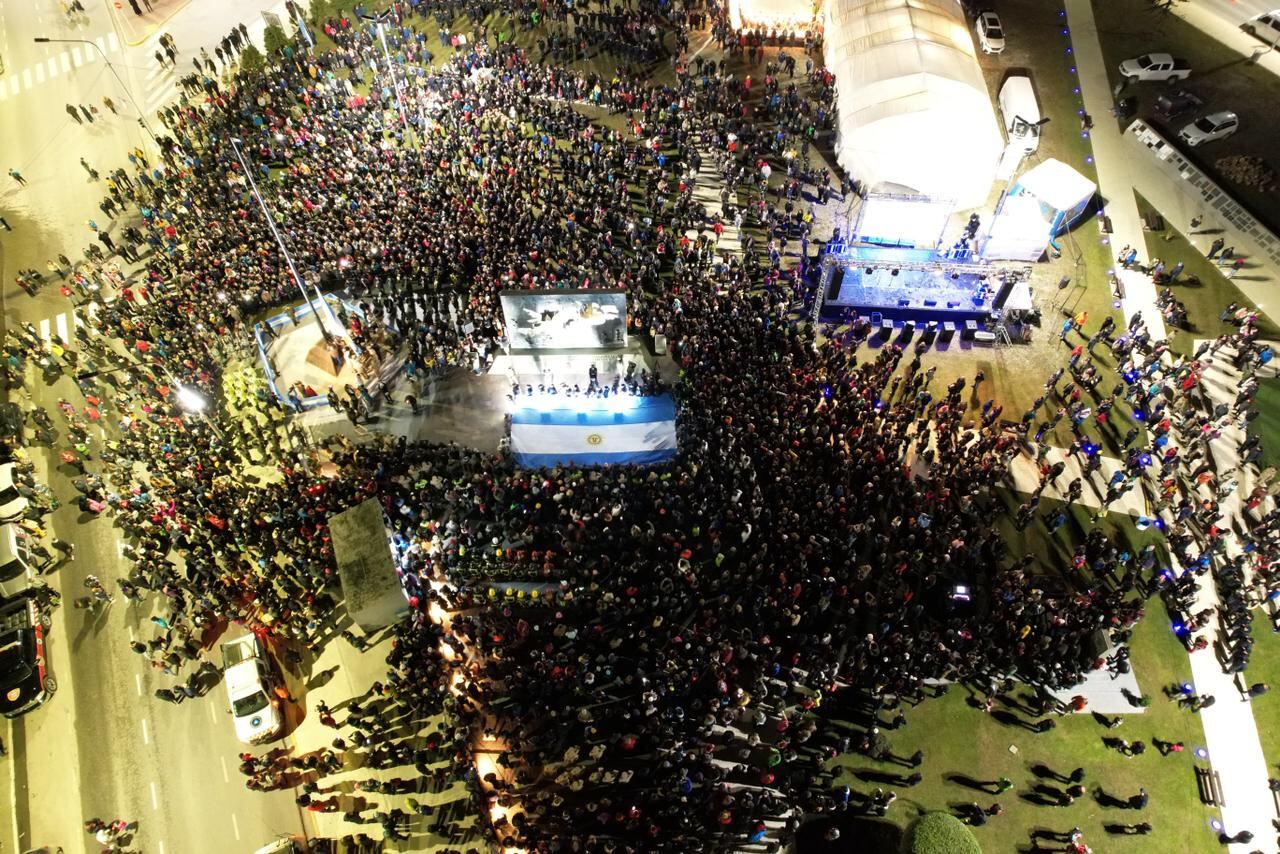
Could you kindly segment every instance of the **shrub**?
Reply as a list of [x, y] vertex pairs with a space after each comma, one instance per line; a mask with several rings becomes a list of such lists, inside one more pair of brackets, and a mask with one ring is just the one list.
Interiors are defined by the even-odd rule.
[[265, 66], [265, 60], [262, 54], [254, 44], [248, 44], [241, 53], [240, 58], [241, 69], [247, 73], [253, 75], [262, 72]]
[[290, 40], [288, 36], [282, 28], [273, 24], [267, 27], [264, 32], [264, 44], [267, 55], [278, 56], [286, 47], [290, 46]]
[[905, 836], [902, 850], [903, 854], [982, 854], [981, 847], [969, 828], [957, 818], [945, 812], [929, 812], [916, 819], [909, 828]]

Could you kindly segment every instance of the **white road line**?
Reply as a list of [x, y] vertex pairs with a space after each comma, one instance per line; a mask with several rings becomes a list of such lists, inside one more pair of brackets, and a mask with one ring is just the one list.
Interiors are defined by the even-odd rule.
[[61, 69], [65, 72], [70, 71], [72, 66], [69, 54], [64, 52], [60, 57]]
[[222, 771], [225, 782], [229, 783], [230, 781], [229, 775], [226, 762], [225, 757], [220, 755], [219, 757]]
[[149, 732], [146, 719], [145, 718], [141, 720], [141, 726], [143, 735], [144, 745], [149, 745]]
[[218, 722], [215, 708], [213, 703], [209, 703], [207, 706], [212, 722], [216, 724]]
[[[21, 88], [25, 89], [31, 87], [32, 73], [31, 68], [25, 68], [22, 73], [21, 82]], [[18, 90], [18, 85], [19, 81], [16, 77], [13, 82], [15, 90], [15, 94]]]
[[[136, 641], [136, 636], [135, 629], [130, 625], [128, 628], [129, 636], [130, 634], [131, 643]], [[118, 547], [121, 551], [121, 555], [123, 555], [123, 544], [118, 542]]]
[[79, 46], [74, 46], [71, 51], [71, 56], [75, 67], [80, 67], [83, 63], [83, 58], [80, 52]]
[[231, 817], [234, 835], [237, 841], [241, 840], [241, 835], [238, 826], [238, 821], [235, 814], [232, 812]]
[[10, 82], [11, 95], [17, 95], [21, 90], [22, 81], [16, 76]]
[[50, 340], [50, 318], [42, 318], [39, 322], [39, 332], [42, 339], [47, 342]]
[[56, 315], [56, 324], [58, 337], [64, 344], [72, 341], [68, 326], [68, 313], [64, 312]]
[[[8, 771], [10, 790], [15, 801], [18, 796], [18, 788], [16, 784], [16, 762], [12, 760], [6, 763], [9, 767]], [[18, 809], [11, 809], [13, 834], [12, 839], [17, 840], [21, 839], [18, 821]], [[12, 732], [13, 725], [11, 720], [6, 720], [5, 727], [6, 745], [13, 745]]]
[[159, 854], [165, 854], [165, 845], [162, 840], [157, 842]]
[[44, 65], [42, 64], [37, 64], [34, 68], [34, 81], [37, 85], [43, 82], [45, 78]]
[[135, 685], [138, 696], [141, 697], [143, 692], [142, 687], [140, 673], [135, 673]]
[[149, 785], [152, 805], [154, 810], [158, 810], [158, 796], [156, 784], [153, 780]]
[[114, 31], [108, 32], [107, 41], [107, 50], [114, 51], [119, 49], [119, 43], [116, 35]]
[[48, 74], [50, 78], [56, 77], [59, 71], [58, 57], [55, 56], [50, 58], [46, 63], [46, 67], [48, 68]]
[[102, 36], [99, 36], [93, 39], [94, 42], [100, 49], [105, 51], [106, 45]]

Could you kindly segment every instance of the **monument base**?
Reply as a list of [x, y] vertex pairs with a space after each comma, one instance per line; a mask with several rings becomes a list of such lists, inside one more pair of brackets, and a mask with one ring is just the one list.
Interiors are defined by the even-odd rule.
[[327, 342], [323, 338], [311, 348], [306, 357], [306, 363], [317, 368], [321, 371], [337, 378], [341, 372], [341, 366], [335, 359]]

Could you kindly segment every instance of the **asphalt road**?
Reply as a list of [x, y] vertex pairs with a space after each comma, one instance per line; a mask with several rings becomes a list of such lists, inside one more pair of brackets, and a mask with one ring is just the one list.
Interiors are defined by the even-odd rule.
[[[84, 593], [83, 578], [91, 572], [115, 589], [114, 579], [128, 570], [119, 553], [119, 537], [110, 517], [82, 519], [66, 467], [50, 469], [55, 455], [46, 449], [32, 449], [37, 472], [64, 504], [48, 521], [52, 533], [75, 545], [76, 560], [62, 565], [48, 580], [62, 591], [64, 606], [55, 612], [48, 650], [60, 690], [49, 703], [13, 724], [7, 745], [13, 821], [0, 822], [3, 851], [62, 846], [68, 852], [99, 850], [80, 826], [86, 816], [138, 820], [138, 835], [130, 848], [150, 852], [251, 851], [282, 833], [298, 833], [303, 825], [291, 792], [257, 793], [245, 790], [236, 755], [245, 748], [235, 739], [224, 688], [220, 683], [204, 697], [176, 706], [155, 700], [153, 690], [173, 684], [172, 678], [151, 670], [127, 646], [131, 637], [151, 637], [150, 605], [133, 605], [121, 597], [101, 615], [74, 608], [73, 600]], [[131, 50], [115, 30], [104, 4], [85, 2], [89, 15], [68, 23], [54, 2], [0, 1], [0, 211], [15, 231], [0, 233], [0, 288], [5, 326], [31, 321], [45, 338], [55, 333], [70, 341], [75, 322], [70, 303], [51, 285], [32, 299], [13, 284], [18, 269], [33, 267], [44, 273], [46, 260], [62, 252], [77, 259], [93, 238], [87, 220], [108, 228], [108, 218], [96, 207], [105, 194], [78, 163], [81, 156], [102, 173], [124, 164], [127, 149], [149, 145], [130, 98], [150, 114], [174, 94], [174, 73], [161, 70], [152, 56], [154, 38]], [[178, 42], [180, 71], [203, 43], [209, 47], [237, 20], [261, 33], [260, 8], [279, 4], [222, 0], [192, 4], [164, 26]], [[56, 417], [58, 397], [83, 404], [75, 384], [66, 377], [49, 386], [29, 371], [34, 400]], [[101, 48], [125, 82], [123, 88], [95, 49], [81, 44], [34, 44], [36, 35], [88, 40]], [[63, 108], [66, 103], [98, 105], [99, 115], [94, 123], [76, 123]], [[102, 102], [104, 94], [115, 100], [122, 115], [113, 117]], [[21, 187], [6, 174], [13, 167], [29, 181]]]

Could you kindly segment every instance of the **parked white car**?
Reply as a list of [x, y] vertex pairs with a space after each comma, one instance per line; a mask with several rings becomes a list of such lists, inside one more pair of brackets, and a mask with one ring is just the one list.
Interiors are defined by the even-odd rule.
[[224, 676], [233, 715], [236, 734], [241, 741], [252, 744], [261, 744], [279, 736], [284, 725], [278, 699], [273, 690], [278, 681], [274, 667], [268, 654], [256, 636], [250, 634], [222, 644]]
[[0, 522], [15, 521], [21, 518], [27, 510], [28, 500], [18, 491], [15, 479], [16, 463], [11, 463], [0, 464]]
[[1239, 122], [1238, 116], [1234, 113], [1227, 110], [1207, 115], [1193, 122], [1182, 129], [1179, 134], [1179, 138], [1190, 147], [1195, 147], [1204, 143], [1229, 137], [1238, 129]]
[[1005, 35], [1001, 20], [995, 12], [986, 9], [978, 14], [975, 21], [975, 29], [980, 49], [987, 54], [1001, 54], [1005, 48]]
[[1268, 43], [1274, 43], [1280, 39], [1280, 9], [1260, 15], [1242, 24], [1241, 28], [1247, 32]]

